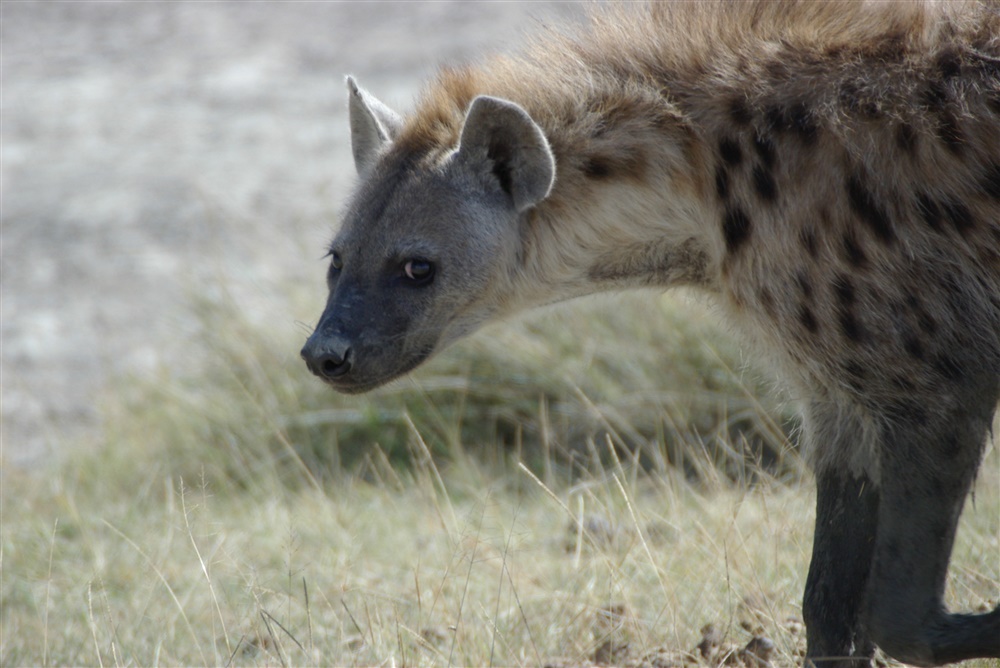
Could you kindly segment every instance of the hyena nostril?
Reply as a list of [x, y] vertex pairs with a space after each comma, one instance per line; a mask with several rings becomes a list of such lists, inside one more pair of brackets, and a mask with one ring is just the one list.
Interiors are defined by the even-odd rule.
[[352, 367], [353, 354], [351, 346], [347, 341], [336, 337], [324, 337], [314, 333], [305, 344], [300, 353], [302, 358], [311, 372], [322, 379], [328, 380], [341, 377], [348, 373]]
[[318, 375], [328, 378], [336, 378], [344, 375], [351, 369], [350, 354], [350, 349], [346, 349], [342, 356], [336, 354], [330, 353], [323, 355], [317, 360], [316, 366], [318, 371]]
[[342, 359], [332, 356], [321, 361], [321, 370], [323, 375], [329, 377], [338, 377], [345, 374], [350, 368], [350, 362], [346, 359]]

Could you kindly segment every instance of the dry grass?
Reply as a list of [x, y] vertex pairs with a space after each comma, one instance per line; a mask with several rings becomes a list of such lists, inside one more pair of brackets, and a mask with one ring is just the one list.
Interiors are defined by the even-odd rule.
[[[108, 400], [109, 428], [102, 447], [48, 472], [3, 472], [0, 665], [586, 665], [593, 662], [658, 665], [694, 661], [703, 626], [712, 623], [723, 651], [742, 649], [757, 632], [774, 642], [774, 664], [794, 665], [803, 647], [799, 608], [811, 542], [813, 491], [793, 453], [785, 452], [777, 404], [756, 404], [734, 351], [690, 310], [663, 301], [658, 315], [646, 299], [610, 307], [588, 304], [490, 332], [403, 386], [351, 403], [316, 387], [294, 361], [294, 346], [206, 319], [210, 354], [202, 379], [164, 378]], [[959, 609], [995, 605], [1000, 577], [1000, 456], [993, 447], [978, 479], [975, 500], [963, 517], [949, 588], [949, 602]], [[730, 434], [748, 424], [782, 458], [762, 470]], [[641, 449], [642, 457], [625, 458], [625, 443]]]

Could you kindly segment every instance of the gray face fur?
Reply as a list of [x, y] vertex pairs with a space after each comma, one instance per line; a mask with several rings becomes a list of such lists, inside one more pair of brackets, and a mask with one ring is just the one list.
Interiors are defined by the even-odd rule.
[[342, 228], [330, 246], [329, 297], [320, 321], [300, 353], [312, 371], [341, 392], [364, 392], [404, 374], [453, 341], [477, 329], [498, 310], [496, 292], [510, 283], [511, 271], [516, 271], [524, 213], [549, 193], [554, 179], [555, 162], [542, 132], [519, 106], [497, 98], [479, 97], [470, 105], [457, 150], [438, 160], [417, 162], [392, 148], [401, 125], [399, 117], [348, 79], [353, 152], [361, 183], [347, 209]]

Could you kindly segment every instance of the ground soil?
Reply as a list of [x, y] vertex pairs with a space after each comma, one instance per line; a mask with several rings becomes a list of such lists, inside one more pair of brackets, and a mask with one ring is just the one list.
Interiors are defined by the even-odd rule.
[[[347, 127], [343, 78], [348, 72], [389, 104], [406, 109], [420, 85], [439, 65], [463, 62], [509, 46], [540, 22], [559, 21], [580, 11], [578, 3], [458, 2], [4, 2], [0, 6], [0, 218], [2, 225], [0, 280], [2, 462], [17, 465], [36, 464], [100, 431], [100, 414], [95, 397], [107, 397], [108, 380], [119, 374], [161, 373], [196, 358], [187, 347], [194, 324], [187, 308], [192, 295], [209, 295], [220, 286], [236, 291], [246, 312], [278, 329], [316, 318], [322, 297], [322, 247], [332, 232], [338, 208], [354, 179]], [[298, 313], [281, 301], [281, 285], [314, 283], [317, 312]]]

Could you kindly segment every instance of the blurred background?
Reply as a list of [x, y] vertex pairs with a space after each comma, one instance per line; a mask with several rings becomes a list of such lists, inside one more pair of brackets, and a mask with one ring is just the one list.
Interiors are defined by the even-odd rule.
[[[461, 2], [36, 2], [0, 4], [2, 211], [2, 314], [2, 460], [26, 466], [94, 433], [101, 421], [95, 402], [112, 376], [187, 370], [201, 362], [194, 336], [200, 325], [186, 306], [193, 295], [211, 301], [225, 291], [247, 319], [283, 333], [300, 332], [318, 316], [324, 298], [322, 249], [335, 226], [337, 210], [353, 180], [343, 79], [350, 72], [385, 102], [405, 111], [423, 80], [442, 64], [460, 62], [505, 46], [541, 22], [580, 11], [579, 3]], [[287, 291], [296, 286], [315, 295], [296, 306]]]

